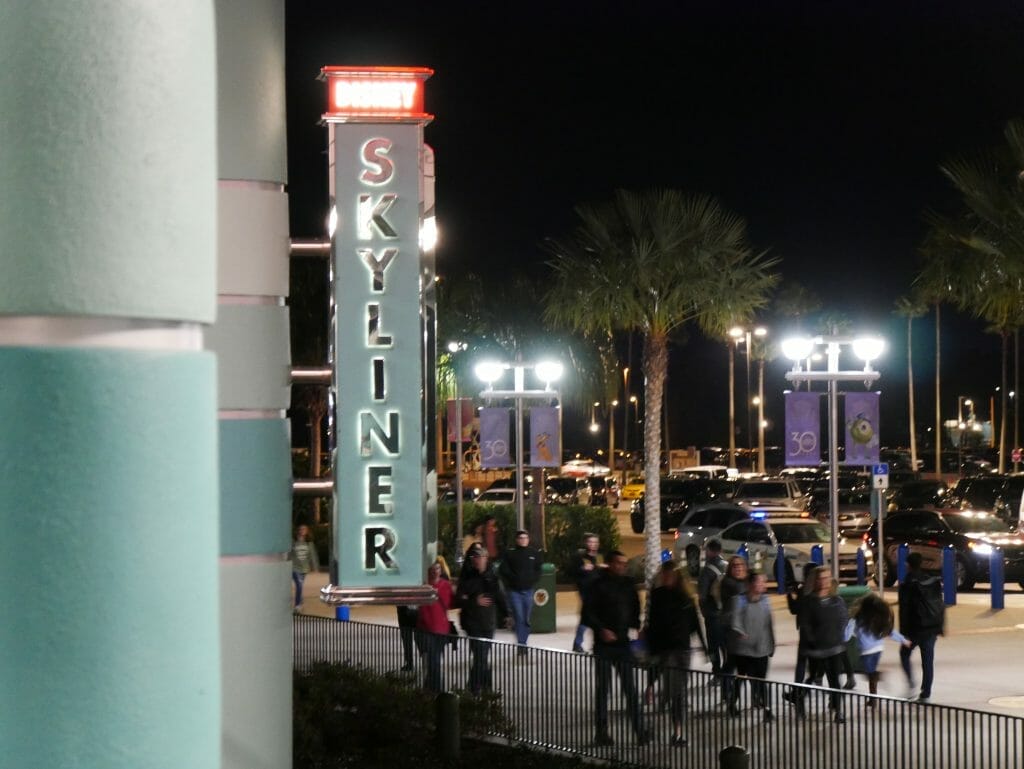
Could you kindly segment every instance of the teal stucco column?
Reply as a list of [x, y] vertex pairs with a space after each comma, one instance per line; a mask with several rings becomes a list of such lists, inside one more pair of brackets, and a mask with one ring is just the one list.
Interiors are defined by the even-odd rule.
[[207, 0], [155, 3], [42, 0], [0, 6], [0, 424], [0, 765], [23, 768], [82, 767], [113, 769], [214, 769], [220, 766], [221, 696], [219, 633], [216, 373], [214, 356], [202, 350], [202, 326], [214, 320], [216, 232], [215, 28], [213, 4]]
[[284, 4], [282, 0], [217, 0], [218, 121], [218, 320], [206, 336], [206, 348], [217, 353], [221, 492], [220, 567], [223, 673], [222, 747], [224, 769], [286, 769], [291, 766], [292, 616], [290, 605], [291, 569], [285, 557], [290, 545], [291, 497], [290, 435], [286, 415], [290, 394], [290, 353], [287, 296], [289, 268], [288, 201], [285, 190], [286, 174], [284, 55]]

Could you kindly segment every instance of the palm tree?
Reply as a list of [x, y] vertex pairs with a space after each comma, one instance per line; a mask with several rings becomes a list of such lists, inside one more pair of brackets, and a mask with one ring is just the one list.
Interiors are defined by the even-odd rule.
[[712, 197], [660, 190], [637, 193], [619, 190], [609, 203], [577, 207], [580, 223], [567, 239], [547, 241], [555, 275], [545, 299], [545, 316], [557, 326], [595, 332], [636, 331], [643, 339], [644, 406], [645, 530], [646, 571], [649, 579], [657, 568], [660, 545], [660, 456], [662, 412], [670, 335], [693, 321], [706, 330], [721, 326], [723, 318], [745, 317], [764, 305], [777, 277], [771, 271], [777, 260], [753, 253], [747, 243], [745, 220], [726, 210]]
[[897, 299], [895, 312], [899, 315], [907, 318], [907, 353], [908, 387], [909, 434], [912, 468], [917, 471], [917, 454], [914, 386], [912, 356], [913, 347], [912, 338], [913, 320], [924, 315], [927, 310], [925, 304], [918, 298], [911, 296], [904, 296]]

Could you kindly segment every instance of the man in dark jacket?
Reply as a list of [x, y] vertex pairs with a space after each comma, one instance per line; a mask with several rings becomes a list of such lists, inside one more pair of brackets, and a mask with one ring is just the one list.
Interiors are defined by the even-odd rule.
[[[922, 703], [927, 703], [930, 698], [934, 675], [934, 651], [937, 637], [944, 634], [945, 609], [942, 596], [942, 586], [939, 577], [926, 575], [921, 569], [922, 555], [913, 551], [907, 557], [908, 575], [899, 588], [899, 619], [900, 631], [910, 642], [910, 646], [900, 646], [900, 661], [908, 682], [908, 696]], [[921, 652], [922, 681], [919, 695], [915, 698], [913, 694], [915, 686], [910, 660], [913, 649], [919, 647]]]
[[598, 559], [600, 542], [598, 535], [591, 533], [586, 533], [583, 538], [583, 547], [579, 552], [571, 567], [571, 575], [576, 585], [580, 597], [581, 615], [575, 634], [572, 651], [582, 653], [584, 636], [586, 627], [582, 614], [582, 608], [585, 604], [590, 588], [599, 575]]
[[499, 569], [499, 573], [508, 592], [508, 597], [513, 617], [519, 656], [524, 656], [529, 635], [534, 589], [541, 576], [542, 559], [539, 551], [530, 546], [529, 533], [520, 529], [516, 534], [516, 545], [505, 552]]
[[504, 609], [504, 600], [497, 576], [490, 564], [487, 549], [474, 545], [469, 552], [469, 564], [459, 582], [455, 602], [460, 609], [460, 621], [463, 629], [470, 638], [469, 645], [471, 655], [468, 688], [475, 696], [492, 687], [491, 672], [489, 660], [491, 646], [488, 639], [493, 639], [497, 623], [497, 612], [499, 608]]
[[593, 583], [583, 610], [584, 623], [594, 631], [594, 652], [596, 659], [596, 745], [612, 745], [614, 741], [608, 731], [608, 701], [613, 667], [618, 675], [622, 691], [627, 701], [627, 710], [639, 744], [647, 744], [649, 737], [642, 725], [638, 696], [636, 691], [629, 631], [640, 631], [640, 602], [634, 583], [626, 574], [627, 558], [621, 551], [613, 550], [606, 557], [607, 568]]
[[725, 629], [721, 621], [721, 607], [713, 589], [725, 575], [727, 564], [721, 555], [721, 542], [716, 539], [709, 539], [705, 546], [706, 561], [698, 577], [698, 596], [701, 613], [704, 617], [708, 654], [712, 667], [712, 674], [720, 675], [724, 661], [726, 641]]

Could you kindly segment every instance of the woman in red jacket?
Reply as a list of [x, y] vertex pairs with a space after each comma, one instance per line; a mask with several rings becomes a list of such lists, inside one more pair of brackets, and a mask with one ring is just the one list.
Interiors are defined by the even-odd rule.
[[429, 568], [427, 574], [427, 583], [436, 589], [438, 597], [436, 602], [420, 606], [417, 621], [417, 630], [421, 631], [426, 662], [426, 675], [425, 686], [429, 691], [442, 692], [441, 668], [441, 659], [444, 647], [449, 641], [449, 622], [447, 613], [452, 604], [452, 589], [449, 581], [445, 578], [443, 568], [439, 562], [435, 562]]

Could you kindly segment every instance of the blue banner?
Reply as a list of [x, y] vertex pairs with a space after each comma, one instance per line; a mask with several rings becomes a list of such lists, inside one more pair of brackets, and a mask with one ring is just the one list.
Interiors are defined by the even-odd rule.
[[864, 392], [860, 393], [848, 392], [845, 396], [845, 456], [843, 465], [871, 465], [879, 462], [879, 394], [875, 392]]
[[530, 458], [529, 465], [533, 467], [561, 467], [560, 431], [560, 410], [555, 407], [530, 407]]
[[809, 392], [790, 392], [785, 394], [785, 465], [817, 467], [821, 461], [820, 438], [820, 394]]
[[481, 468], [486, 469], [505, 468], [513, 465], [510, 452], [510, 412], [509, 408], [493, 407], [483, 407], [479, 411], [480, 434], [479, 439]]

